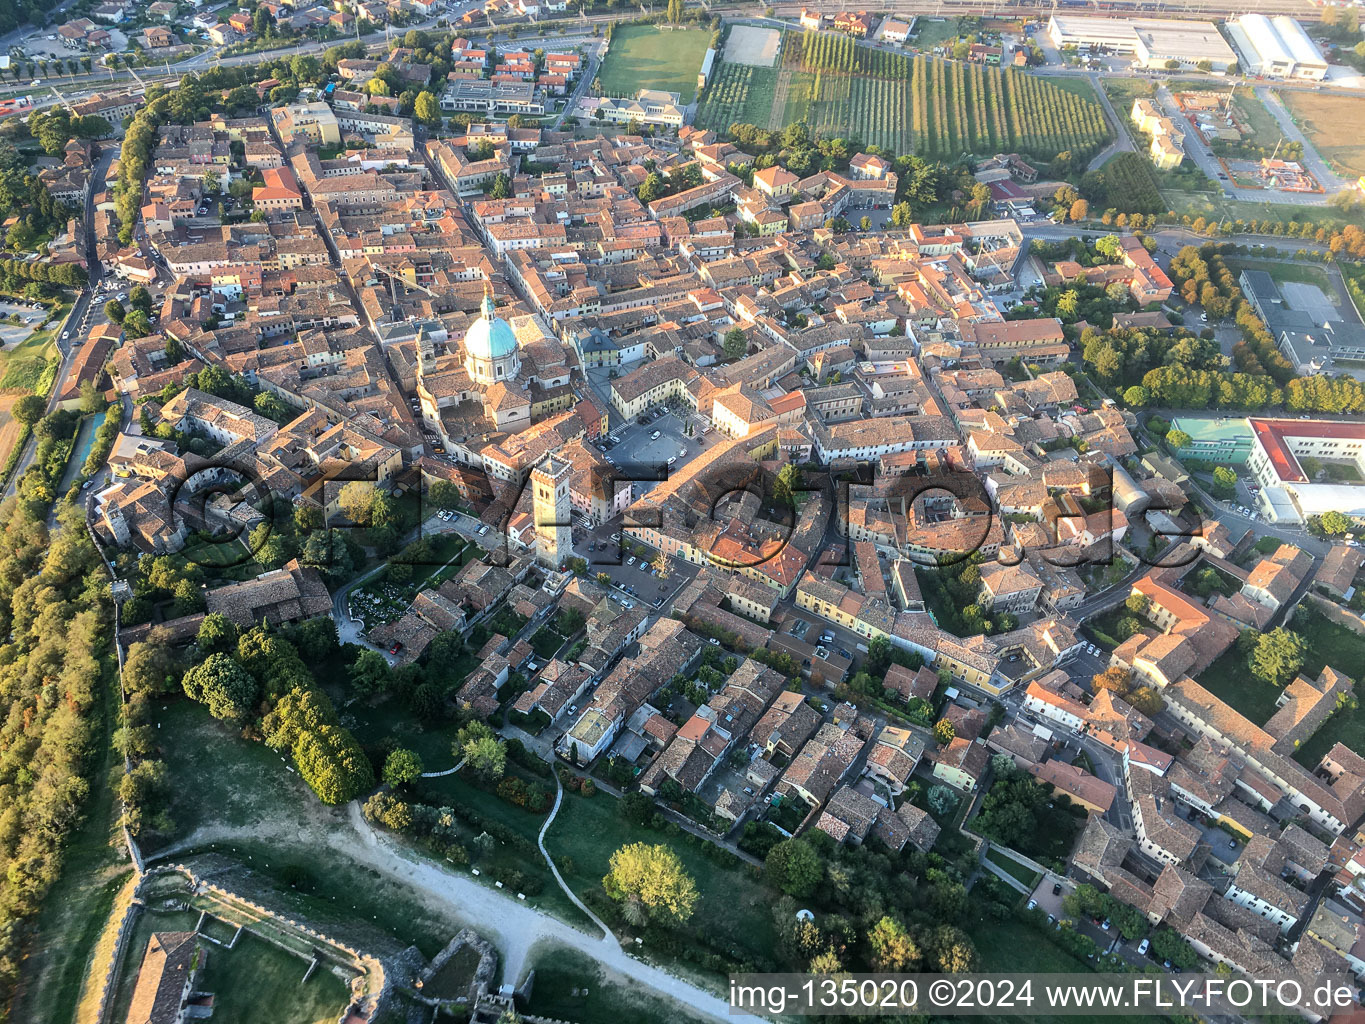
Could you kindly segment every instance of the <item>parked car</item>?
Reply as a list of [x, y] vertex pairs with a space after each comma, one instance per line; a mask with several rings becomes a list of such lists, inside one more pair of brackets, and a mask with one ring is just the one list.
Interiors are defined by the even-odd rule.
[[1030, 899], [1027, 905], [1027, 909], [1030, 910], [1036, 909], [1037, 905], [1037, 901], [1034, 899]]
[[651, 440], [657, 440], [661, 435], [660, 431], [656, 430], [651, 433]]
[[1146, 955], [1150, 946], [1150, 939], [1144, 938], [1140, 943], [1137, 949], [1137, 953], [1140, 955]]
[[716, 646], [720, 646], [720, 642], [715, 638], [713, 637], [708, 639], [709, 644]]

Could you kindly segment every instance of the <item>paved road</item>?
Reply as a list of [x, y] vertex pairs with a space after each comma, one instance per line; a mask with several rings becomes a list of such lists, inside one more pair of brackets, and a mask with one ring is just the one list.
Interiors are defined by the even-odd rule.
[[1096, 170], [1103, 166], [1109, 159], [1121, 152], [1134, 151], [1135, 147], [1125, 121], [1115, 110], [1109, 97], [1103, 86], [1098, 73], [1094, 73], [1089, 76], [1091, 82], [1115, 134], [1115, 141], [1094, 157], [1088, 166], [1088, 170]]

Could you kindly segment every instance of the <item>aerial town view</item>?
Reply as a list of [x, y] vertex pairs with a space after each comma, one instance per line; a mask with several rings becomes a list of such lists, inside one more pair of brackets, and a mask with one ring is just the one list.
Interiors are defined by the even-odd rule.
[[[1365, 0], [889, 0], [880, 10], [741, 0], [0, 0], [0, 1022], [7, 1024], [651, 1024], [857, 1019], [1365, 1023]], [[1012, 1002], [1000, 993], [1052, 977], [1074, 987]], [[1256, 1004], [1231, 1001], [1237, 983], [1273, 981]], [[873, 1004], [862, 982], [897, 986], [900, 1002]], [[1067, 1004], [1103, 985], [1132, 1001]]]

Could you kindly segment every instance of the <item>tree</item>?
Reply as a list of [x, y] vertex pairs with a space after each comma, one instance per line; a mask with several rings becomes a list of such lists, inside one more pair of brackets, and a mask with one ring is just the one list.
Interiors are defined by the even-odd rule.
[[352, 523], [363, 526], [371, 525], [376, 501], [377, 490], [371, 482], [362, 480], [352, 480], [343, 485], [338, 495], [338, 506], [342, 512]]
[[260, 688], [257, 680], [234, 660], [225, 654], [213, 654], [201, 664], [188, 670], [182, 679], [182, 686], [187, 696], [206, 705], [213, 716], [220, 719], [240, 721], [248, 716], [258, 697]]
[[898, 228], [905, 228], [909, 226], [913, 223], [913, 213], [909, 202], [899, 202], [893, 207], [891, 220], [893, 225]]
[[1123, 393], [1123, 397], [1125, 404], [1132, 408], [1140, 408], [1147, 404], [1150, 400], [1150, 394], [1146, 388], [1140, 385], [1135, 385], [1126, 389]]
[[603, 886], [608, 896], [619, 902], [633, 901], [642, 906], [650, 918], [667, 923], [681, 923], [692, 917], [698, 897], [695, 882], [686, 872], [677, 854], [666, 846], [635, 843], [623, 846], [611, 855], [609, 872], [603, 879]]
[[124, 661], [123, 680], [125, 688], [130, 695], [137, 694], [157, 695], [169, 692], [174, 687], [176, 666], [170, 655], [167, 645], [154, 638], [130, 645]]
[[1126, 695], [1131, 688], [1131, 671], [1119, 665], [1111, 665], [1102, 672], [1093, 676], [1092, 685], [1097, 694], [1102, 690], [1109, 690], [1120, 696]]
[[116, 324], [123, 324], [127, 312], [122, 303], [116, 299], [112, 299], [104, 304], [104, 312], [107, 318], [112, 322]]
[[1307, 653], [1307, 643], [1300, 635], [1281, 626], [1258, 637], [1255, 648], [1250, 660], [1250, 667], [1256, 676], [1276, 686], [1283, 686], [1291, 680], [1303, 666]]
[[1166, 433], [1166, 443], [1171, 450], [1177, 451], [1186, 447], [1191, 443], [1192, 439], [1190, 435], [1182, 429], [1175, 428]]
[[1083, 198], [1077, 198], [1071, 205], [1069, 209], [1069, 219], [1072, 221], [1082, 221], [1088, 216], [1089, 206], [1087, 201]]
[[765, 876], [770, 883], [785, 894], [801, 899], [811, 895], [823, 880], [824, 868], [822, 860], [813, 847], [803, 839], [793, 838], [778, 843], [769, 851], [765, 863]]
[[748, 340], [744, 332], [740, 327], [734, 327], [725, 334], [723, 347], [726, 357], [732, 359], [738, 359], [744, 356], [747, 351]]
[[422, 763], [420, 757], [413, 751], [401, 747], [389, 753], [385, 761], [382, 774], [383, 781], [393, 787], [404, 785], [422, 775]]
[[495, 178], [489, 193], [490, 198], [497, 200], [511, 198], [513, 193], [510, 180], [505, 173], [499, 173]]
[[439, 127], [443, 120], [443, 115], [437, 98], [429, 91], [424, 90], [418, 93], [414, 106], [414, 115], [418, 121], [431, 128]]
[[211, 195], [220, 193], [221, 179], [217, 172], [211, 170], [205, 172], [201, 180], [202, 190], [205, 195]]
[[385, 692], [391, 683], [392, 673], [388, 663], [382, 654], [370, 649], [364, 649], [358, 655], [350, 670], [351, 684], [360, 695], [371, 695]]
[[900, 921], [885, 915], [869, 931], [868, 942], [872, 952], [871, 961], [875, 970], [885, 972], [906, 972], [916, 968], [922, 956], [919, 947]]
[[1141, 617], [1146, 617], [1149, 613], [1151, 602], [1150, 598], [1146, 595], [1139, 592], [1135, 592], [1130, 594], [1125, 601], [1125, 607], [1134, 614]]
[[466, 764], [477, 777], [487, 783], [496, 781], [504, 776], [506, 764], [506, 745], [491, 734], [468, 740], [461, 749], [461, 755]]
[[435, 507], [445, 510], [452, 510], [458, 506], [460, 499], [460, 491], [453, 482], [438, 480], [429, 485], [427, 495], [428, 499]]
[[11, 408], [11, 415], [22, 424], [30, 426], [42, 419], [46, 412], [46, 400], [37, 395], [24, 395], [15, 401]]
[[954, 724], [949, 720], [945, 718], [938, 721], [934, 726], [933, 731], [934, 738], [940, 745], [945, 746], [949, 744], [956, 736]]
[[803, 489], [803, 483], [801, 471], [795, 464], [790, 462], [783, 465], [774, 479], [773, 492], [774, 501], [790, 506], [795, 507], [796, 503], [796, 495]]
[[1353, 521], [1345, 514], [1336, 510], [1331, 510], [1322, 514], [1319, 520], [1319, 527], [1326, 536], [1339, 536], [1351, 531], [1354, 527]]
[[1224, 497], [1231, 497], [1235, 492], [1237, 477], [1235, 470], [1225, 466], [1219, 465], [1214, 468], [1212, 475], [1214, 493]]

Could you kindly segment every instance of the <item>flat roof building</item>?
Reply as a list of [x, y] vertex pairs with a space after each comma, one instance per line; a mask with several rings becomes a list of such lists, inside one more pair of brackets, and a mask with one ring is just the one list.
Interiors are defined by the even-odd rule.
[[1227, 26], [1237, 50], [1241, 53], [1245, 69], [1252, 74], [1267, 77], [1321, 80], [1327, 76], [1328, 63], [1321, 50], [1295, 19], [1283, 15], [1272, 17], [1253, 12], [1228, 21]]
[[1073, 46], [1079, 49], [1100, 48], [1122, 55], [1133, 55], [1135, 63], [1144, 67], [1161, 68], [1173, 60], [1183, 66], [1194, 66], [1206, 61], [1216, 70], [1224, 70], [1237, 61], [1236, 55], [1212, 22], [1165, 19], [1126, 19], [1062, 16], [1054, 15], [1048, 21], [1048, 35], [1058, 47]]

